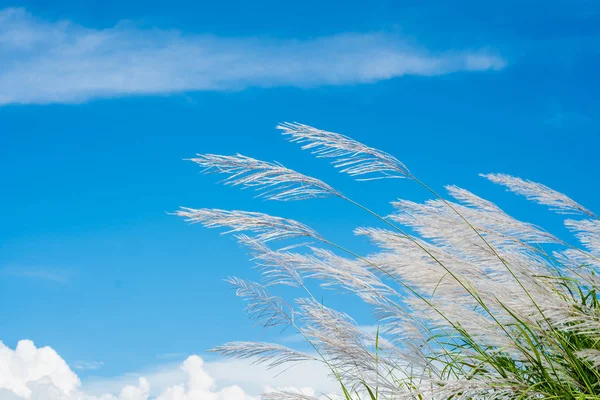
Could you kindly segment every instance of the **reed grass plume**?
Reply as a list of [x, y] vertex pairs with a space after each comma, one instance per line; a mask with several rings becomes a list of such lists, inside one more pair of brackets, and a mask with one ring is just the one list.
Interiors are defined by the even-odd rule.
[[[225, 356], [248, 359], [274, 367], [315, 360], [324, 364], [339, 384], [339, 397], [349, 399], [600, 399], [600, 220], [594, 213], [565, 195], [541, 184], [503, 174], [487, 174], [481, 176], [551, 210], [570, 217], [563, 222], [574, 237], [566, 241], [540, 227], [512, 217], [495, 204], [461, 188], [448, 185], [446, 197], [432, 190], [395, 157], [345, 136], [296, 123], [284, 123], [278, 126], [286, 138], [319, 157], [330, 159], [335, 168], [359, 181], [386, 178], [404, 178], [423, 188], [432, 198], [421, 203], [404, 199], [392, 200], [393, 213], [385, 216], [347, 197], [329, 184], [280, 165], [243, 156], [199, 155], [191, 159], [207, 173], [223, 173], [225, 184], [257, 191], [259, 197], [274, 201], [311, 200], [332, 196], [371, 215], [374, 226], [356, 227], [354, 234], [366, 237], [377, 249], [365, 255], [332, 241], [301, 222], [254, 212], [183, 208], [175, 213], [188, 221], [234, 234], [261, 272], [262, 283], [233, 278], [228, 281], [247, 303], [247, 313], [259, 324], [266, 327], [292, 327], [313, 349], [306, 353], [275, 343], [232, 342], [213, 349]], [[371, 308], [378, 327], [375, 333], [365, 331], [348, 315], [318, 302], [310, 289], [316, 282], [325, 288], [356, 296]], [[288, 391], [266, 393], [263, 399], [282, 400], [286, 399], [309, 400], [314, 397]], [[274, 286], [290, 285], [298, 296], [286, 300], [270, 294]]]

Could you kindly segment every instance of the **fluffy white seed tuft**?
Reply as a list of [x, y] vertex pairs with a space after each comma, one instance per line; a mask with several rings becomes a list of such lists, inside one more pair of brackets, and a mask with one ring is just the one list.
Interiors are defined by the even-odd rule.
[[320, 130], [304, 124], [286, 122], [277, 126], [290, 141], [301, 144], [303, 150], [309, 150], [319, 158], [334, 158], [332, 164], [342, 172], [361, 180], [367, 180], [387, 178], [404, 178], [412, 176], [407, 167], [397, 159], [389, 154], [365, 145], [341, 134]]
[[340, 195], [334, 189], [322, 181], [302, 174], [276, 163], [270, 163], [241, 155], [231, 156], [208, 154], [198, 154], [196, 158], [189, 159], [203, 168], [202, 173], [219, 173], [231, 175], [222, 182], [227, 185], [254, 189], [259, 191], [259, 197], [269, 200], [283, 201], [304, 200], [312, 198], [319, 198]]

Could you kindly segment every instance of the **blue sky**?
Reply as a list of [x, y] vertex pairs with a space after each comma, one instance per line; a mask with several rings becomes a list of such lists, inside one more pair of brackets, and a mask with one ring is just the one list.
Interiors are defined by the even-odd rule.
[[[0, 169], [0, 304], [0, 340], [12, 349], [21, 338], [54, 348], [67, 362], [103, 363], [99, 369], [77, 371], [80, 378], [118, 376], [164, 362], [166, 358], [200, 353], [227, 340], [269, 338], [273, 335], [252, 327], [238, 301], [222, 280], [228, 276], [254, 277], [250, 262], [234, 240], [186, 223], [166, 213], [180, 206], [230, 208], [263, 211], [301, 220], [366, 252], [368, 248], [350, 234], [352, 228], [375, 221], [330, 199], [278, 204], [253, 199], [253, 194], [220, 186], [183, 159], [201, 153], [241, 154], [279, 162], [323, 179], [383, 213], [390, 211], [389, 201], [401, 198], [422, 199], [426, 195], [408, 181], [356, 183], [282, 139], [273, 127], [280, 121], [297, 121], [345, 134], [394, 154], [435, 189], [454, 183], [496, 201], [519, 217], [559, 228], [560, 220], [480, 179], [479, 172], [505, 172], [538, 181], [564, 192], [591, 209], [598, 210], [599, 142], [600, 5], [592, 1], [512, 2], [369, 2], [305, 2], [75, 1], [0, 1]], [[329, 302], [341, 301], [327, 292]]]

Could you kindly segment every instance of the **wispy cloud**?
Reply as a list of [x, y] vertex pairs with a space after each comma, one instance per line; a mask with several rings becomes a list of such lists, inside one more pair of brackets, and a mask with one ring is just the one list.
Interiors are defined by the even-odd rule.
[[72, 368], [78, 370], [96, 370], [100, 368], [104, 365], [104, 363], [100, 361], [85, 361], [77, 360], [79, 361], [75, 361], [72, 365]]
[[64, 284], [68, 283], [69, 279], [71, 276], [71, 271], [62, 269], [39, 268], [21, 267], [17, 267], [11, 266], [0, 269], [0, 276], [11, 277], [24, 278], [48, 281], [55, 283]]
[[157, 359], [167, 360], [172, 359], [170, 360], [177, 359], [183, 359], [189, 354], [183, 353], [164, 353], [156, 356]]
[[249, 87], [338, 85], [373, 82], [406, 75], [434, 76], [461, 71], [501, 70], [506, 64], [504, 58], [484, 50], [453, 50], [434, 52], [408, 43], [396, 35], [381, 33], [358, 34], [348, 33], [306, 40], [282, 40], [258, 38], [226, 38], [209, 35], [190, 35], [175, 31], [141, 29], [130, 23], [122, 22], [110, 29], [90, 29], [69, 21], [52, 22], [39, 20], [22, 9], [4, 9], [0, 14], [0, 104], [57, 103], [83, 102], [90, 99], [140, 94], [157, 94], [209, 90], [235, 90]]

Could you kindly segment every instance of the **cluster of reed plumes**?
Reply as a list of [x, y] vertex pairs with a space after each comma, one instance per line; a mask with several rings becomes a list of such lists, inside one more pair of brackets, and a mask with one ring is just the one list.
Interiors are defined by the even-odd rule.
[[[338, 170], [358, 179], [407, 178], [431, 193], [432, 199], [421, 204], [406, 200], [393, 201], [394, 214], [382, 217], [324, 182], [280, 165], [242, 156], [200, 155], [192, 159], [207, 173], [226, 174], [225, 184], [258, 190], [259, 196], [267, 200], [290, 201], [335, 196], [373, 215], [379, 227], [357, 227], [354, 234], [366, 236], [379, 250], [364, 256], [333, 242], [300, 222], [253, 212], [182, 208], [176, 214], [207, 227], [225, 227], [247, 246], [263, 275], [260, 283], [234, 278], [228, 280], [248, 303], [247, 312], [265, 326], [293, 326], [314, 349], [306, 353], [277, 344], [248, 342], [227, 343], [214, 350], [231, 357], [252, 358], [273, 367], [317, 359], [328, 367], [346, 399], [600, 399], [600, 308], [598, 295], [600, 260], [600, 221], [596, 215], [568, 197], [541, 184], [502, 174], [491, 174], [482, 176], [557, 212], [573, 216], [564, 222], [582, 244], [575, 247], [541, 228], [513, 218], [492, 203], [456, 186], [446, 187], [450, 197], [446, 200], [419, 180], [397, 158], [339, 134], [323, 131], [306, 125], [285, 123], [278, 127], [286, 137], [321, 158], [329, 158]], [[372, 307], [379, 326], [376, 335], [365, 332], [347, 315], [323, 305], [313, 297], [305, 281], [318, 280], [322, 286], [354, 293]], [[274, 284], [298, 287], [304, 294], [290, 303], [268, 292]], [[311, 399], [304, 395], [287, 392], [266, 393], [268, 399]]]

